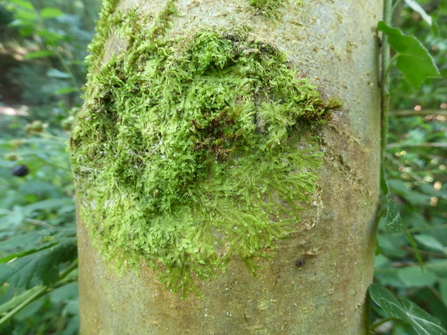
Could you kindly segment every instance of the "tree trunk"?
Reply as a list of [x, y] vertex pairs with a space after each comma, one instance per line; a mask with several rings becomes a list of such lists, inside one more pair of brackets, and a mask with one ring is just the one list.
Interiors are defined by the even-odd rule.
[[[368, 314], [366, 291], [372, 279], [375, 244], [375, 221], [379, 190], [379, 122], [378, 43], [375, 28], [383, 12], [380, 1], [370, 3], [354, 0], [324, 0], [306, 1], [302, 4], [292, 1], [277, 9], [250, 5], [248, 0], [157, 1], [121, 0], [115, 9], [111, 1], [107, 1], [97, 33], [107, 39], [105, 47], [93, 44], [93, 51], [101, 60], [90, 68], [90, 82], [108, 60], [124, 51], [128, 45], [118, 27], [123, 21], [109, 19], [136, 8], [139, 17], [149, 14], [145, 19], [149, 28], [157, 21], [165, 20], [166, 6], [175, 4], [179, 15], [171, 15], [172, 26], [166, 28], [168, 36], [189, 36], [204, 28], [226, 28], [229, 32], [244, 25], [251, 28], [248, 34], [252, 40], [259, 40], [280, 50], [297, 69], [299, 76], [307, 78], [317, 87], [324, 101], [334, 96], [344, 104], [338, 111], [333, 111], [327, 125], [318, 131], [319, 149], [324, 155], [316, 186], [289, 237], [276, 239], [277, 250], [267, 244], [266, 251], [271, 258], [255, 257], [258, 277], [254, 277], [240, 257], [230, 256], [226, 271], [206, 281], [193, 279], [203, 297], [188, 293], [186, 300], [164, 288], [159, 279], [160, 269], [154, 269], [141, 260], [140, 272], [130, 271], [118, 276], [93, 243], [97, 238], [101, 244], [101, 232], [93, 234], [78, 216], [81, 334], [167, 334], [297, 334], [316, 335], [329, 334], [352, 335], [367, 334]], [[93, 98], [87, 91], [86, 102], [87, 109]], [[79, 205], [81, 213], [84, 202], [80, 198]], [[246, 56], [253, 52], [246, 45]]]

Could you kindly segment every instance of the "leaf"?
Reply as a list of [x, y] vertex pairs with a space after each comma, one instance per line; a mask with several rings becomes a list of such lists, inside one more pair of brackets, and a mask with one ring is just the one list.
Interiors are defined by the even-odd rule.
[[413, 249], [415, 253], [415, 255], [419, 263], [421, 270], [424, 267], [422, 258], [418, 247], [415, 241], [412, 236], [408, 230], [405, 226], [403, 226], [403, 230], [406, 237]]
[[45, 29], [41, 29], [36, 31], [36, 34], [40, 37], [45, 39], [47, 44], [54, 44], [64, 39], [65, 37], [64, 35], [57, 33]]
[[388, 183], [386, 179], [386, 175], [383, 166], [381, 168], [380, 184], [380, 188], [382, 193], [386, 200], [386, 209], [385, 226], [387, 230], [395, 234], [402, 233], [403, 227], [403, 223], [399, 213], [389, 191]]
[[380, 184], [380, 188], [382, 193], [386, 200], [386, 209], [385, 226], [387, 230], [395, 234], [400, 233], [404, 233], [413, 249], [416, 257], [422, 269], [423, 267], [423, 261], [416, 243], [411, 235], [403, 223], [402, 219], [394, 201], [393, 200], [389, 191], [389, 187], [387, 181], [386, 174], [382, 163], [381, 165]]
[[45, 19], [54, 18], [59, 17], [65, 15], [60, 9], [51, 7], [47, 7], [49, 8], [45, 8], [40, 11], [40, 16]]
[[443, 278], [447, 278], [447, 260], [435, 259], [428, 261], [425, 263], [425, 267], [429, 270], [434, 273], [439, 277]]
[[0, 249], [6, 250], [19, 250], [19, 251], [10, 253], [9, 255], [0, 259], [0, 264], [9, 262], [17, 258], [20, 258], [39, 251], [50, 247], [58, 243], [57, 240], [57, 236], [74, 236], [76, 233], [69, 233], [69, 230], [63, 231], [46, 230], [42, 231], [32, 232], [25, 234], [13, 236], [13, 237], [1, 243], [0, 244]]
[[26, 21], [33, 21], [37, 19], [37, 15], [33, 12], [31, 12], [23, 10], [19, 10], [15, 15], [15, 17], [17, 20]]
[[5, 284], [17, 287], [22, 287], [29, 289], [35, 286], [40, 285], [49, 286], [54, 283], [59, 279], [59, 266], [63, 263], [75, 260], [77, 256], [76, 240], [75, 237], [58, 237], [58, 243], [47, 248], [17, 259], [8, 263], [0, 264], [0, 286]]
[[6, 313], [14, 308], [18, 306], [34, 295], [36, 294], [34, 293], [41, 291], [43, 287], [39, 286], [37, 286], [19, 295], [15, 296], [10, 300], [0, 306], [0, 315], [2, 315]]
[[447, 279], [443, 279], [439, 281], [439, 286], [440, 294], [445, 305], [447, 306]]
[[431, 27], [433, 23], [433, 21], [430, 15], [428, 15], [424, 9], [414, 0], [405, 0], [406, 4], [410, 7], [415, 11], [419, 13], [425, 22], [426, 21]]
[[14, 4], [22, 7], [29, 10], [34, 10], [34, 7], [30, 1], [18, 0], [10, 0], [10, 2]]
[[66, 87], [64, 87], [59, 89], [55, 91], [54, 90], [54, 94], [67, 94], [79, 91], [76, 87], [70, 86]]
[[24, 214], [21, 206], [14, 206], [12, 211], [5, 211], [2, 209], [0, 209], [0, 215], [6, 215], [8, 216], [2, 218], [0, 222], [0, 229], [5, 230], [7, 230], [19, 225], [23, 222], [24, 218]]
[[447, 251], [443, 244], [433, 237], [433, 236], [425, 234], [419, 234], [414, 236], [414, 237], [419, 243], [428, 248], [439, 251], [443, 252]]
[[55, 199], [39, 201], [23, 207], [24, 212], [25, 211], [26, 215], [29, 215], [35, 211], [42, 210], [46, 210], [56, 208], [60, 208], [65, 205], [73, 203], [72, 199], [64, 198], [66, 199]]
[[[16, 235], [4, 241], [0, 242], [0, 249], [5, 251], [14, 252], [18, 250], [28, 249], [35, 248], [39, 248], [43, 242], [45, 237], [46, 238], [45, 242], [49, 240], [47, 236], [55, 235], [55, 231], [49, 230], [38, 230], [24, 234]], [[74, 234], [73, 230], [67, 230], [66, 233], [69, 234]]]
[[33, 29], [34, 23], [33, 23], [28, 27], [26, 27], [26, 26], [20, 29], [19, 30], [20, 35], [24, 37], [27, 37], [33, 35], [34, 31], [34, 27]]
[[416, 332], [420, 335], [447, 335], [447, 331], [436, 318], [431, 315], [406, 298], [404, 297], [397, 297], [384, 287], [376, 284], [371, 284], [368, 290], [371, 297], [381, 308], [392, 316], [413, 327]]
[[416, 37], [403, 35], [401, 29], [389, 27], [385, 22], [381, 21], [378, 24], [378, 30], [384, 32], [388, 37], [388, 41], [391, 47], [396, 51], [397, 63], [397, 67], [402, 71], [410, 85], [415, 89], [419, 88], [424, 80], [429, 77], [441, 78], [440, 73], [431, 56], [427, 50]]
[[54, 68], [52, 68], [47, 72], [47, 76], [49, 77], [58, 78], [70, 78], [70, 75], [68, 73], [61, 71], [58, 70]]
[[403, 228], [403, 224], [399, 211], [398, 211], [394, 202], [391, 198], [392, 197], [387, 197], [387, 208], [388, 206], [387, 212], [385, 226], [387, 230], [395, 234], [402, 233]]
[[40, 58], [49, 57], [54, 55], [54, 52], [50, 50], [41, 50], [37, 51], [31, 52], [25, 55], [25, 58], [28, 59], [35, 59]]
[[18, 19], [16, 19], [8, 24], [9, 27], [27, 27], [33, 31], [35, 31], [31, 28], [35, 25], [35, 22], [34, 21], [30, 21]]
[[414, 287], [429, 286], [433, 285], [437, 282], [438, 278], [435, 274], [427, 271], [423, 271], [420, 267], [414, 266], [399, 269], [397, 273], [400, 280], [406, 287]]
[[379, 270], [375, 270], [374, 276], [376, 281], [381, 284], [384, 285], [391, 286], [397, 288], [406, 288], [406, 287], [401, 281], [398, 277], [396, 269], [381, 269]]
[[59, 89], [55, 91], [54, 90], [54, 94], [67, 94], [75, 92], [79, 91], [78, 90], [77, 88], [73, 87], [69, 86], [71, 87], [66, 87]]

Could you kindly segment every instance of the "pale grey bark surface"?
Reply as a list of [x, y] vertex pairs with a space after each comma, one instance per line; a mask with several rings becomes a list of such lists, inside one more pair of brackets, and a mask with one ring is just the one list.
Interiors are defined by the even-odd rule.
[[[161, 334], [166, 335], [189, 334], [214, 334], [218, 335], [249, 334], [358, 335], [367, 334], [366, 290], [372, 279], [373, 258], [375, 246], [375, 217], [378, 198], [380, 156], [379, 151], [379, 130], [378, 45], [375, 28], [381, 16], [382, 6], [380, 1], [336, 0], [305, 0], [303, 5], [292, 2], [281, 10], [282, 16], [276, 24], [255, 13], [246, 0], [179, 0], [176, 4], [182, 17], [174, 18], [173, 35], [205, 27], [225, 27], [229, 29], [242, 23], [252, 27], [252, 33], [282, 50], [297, 67], [301, 76], [306, 77], [317, 86], [324, 97], [337, 97], [345, 104], [334, 116], [323, 132], [324, 165], [319, 175], [318, 190], [291, 239], [281, 240], [272, 260], [263, 260], [259, 278], [253, 278], [243, 263], [237, 260], [230, 262], [228, 272], [200, 286], [204, 296], [202, 300], [192, 296], [185, 301], [163, 289], [150, 269], [142, 268], [140, 275], [130, 274], [120, 278], [107, 269], [100, 256], [91, 246], [88, 233], [78, 219], [79, 237], [81, 325], [83, 335]], [[168, 1], [123, 0], [118, 7], [125, 10], [138, 7], [142, 13], [158, 13]], [[108, 48], [114, 48], [115, 43], [108, 43]]]

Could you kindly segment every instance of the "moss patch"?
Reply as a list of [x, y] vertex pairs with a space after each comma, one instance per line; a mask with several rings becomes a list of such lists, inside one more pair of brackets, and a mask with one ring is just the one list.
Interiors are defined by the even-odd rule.
[[83, 110], [80, 114], [70, 142], [70, 150], [77, 189], [82, 206], [81, 215], [105, 259], [120, 269], [138, 269], [141, 260], [160, 272], [160, 280], [175, 293], [181, 290], [183, 296], [196, 289], [193, 278], [208, 279], [223, 271], [231, 257], [236, 256], [244, 260], [251, 271], [255, 272], [254, 257], [268, 257], [268, 250], [276, 248], [276, 240], [287, 236], [299, 220], [300, 202], [306, 202], [315, 189], [316, 174], [323, 161], [312, 137], [302, 135], [311, 133], [326, 123], [330, 109], [339, 106], [335, 100], [325, 105], [316, 89], [305, 79], [300, 79], [283, 54], [268, 44], [248, 39], [244, 33], [224, 31], [201, 30], [173, 40], [167, 37], [170, 16], [176, 13], [172, 0], [149, 28], [135, 12], [113, 14], [111, 10], [100, 20], [114, 23], [116, 31], [128, 43], [125, 49], [101, 65], [104, 52], [97, 47], [109, 30], [99, 31], [94, 47]]
[[285, 7], [286, 4], [290, 2], [290, 0], [248, 0], [249, 4], [250, 5], [258, 9], [262, 15], [263, 15], [268, 18], [279, 18], [278, 9], [282, 7]]

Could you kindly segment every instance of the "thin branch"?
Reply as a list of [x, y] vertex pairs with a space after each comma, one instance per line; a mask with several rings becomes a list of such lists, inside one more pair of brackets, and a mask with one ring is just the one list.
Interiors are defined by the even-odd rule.
[[[435, 252], [423, 250], [420, 250], [421, 255], [427, 256], [428, 257], [432, 257], [442, 259], [446, 259], [447, 257], [446, 255], [440, 252]], [[414, 251], [412, 247], [410, 246], [402, 246], [401, 248], [407, 252], [409, 253], [413, 253], [414, 255]], [[412, 266], [417, 265], [416, 263], [412, 262], [407, 265], [408, 266]], [[394, 266], [397, 267], [406, 267], [401, 265], [402, 266]], [[399, 264], [399, 263], [395, 262], [397, 263], [392, 263], [395, 264]], [[400, 264], [404, 264], [405, 263], [401, 263]]]
[[419, 116], [438, 115], [442, 115], [447, 116], [447, 110], [421, 109], [423, 110], [416, 111], [418, 110], [398, 110], [392, 111], [390, 112], [390, 116], [394, 116], [398, 117], [405, 116]]
[[50, 229], [54, 229], [55, 228], [54, 226], [43, 221], [33, 219], [25, 218], [24, 217], [24, 222], [40, 226], [46, 228]]
[[2, 325], [16, 314], [25, 307], [29, 304], [42, 296], [48, 292], [48, 288], [45, 286], [43, 286], [35, 290], [37, 291], [9, 312], [3, 316], [0, 320], [0, 325]]
[[[39, 226], [49, 229], [53, 229], [55, 228], [54, 226], [43, 221], [28, 218], [24, 218], [23, 220], [24, 222]], [[15, 214], [15, 212], [4, 209], [1, 209], [1, 211], [0, 215], [4, 213], [4, 214], [9, 215]]]
[[[412, 177], [416, 180], [420, 182], [423, 182], [423, 178], [420, 177], [416, 174], [412, 172], [405, 172], [406, 174], [411, 176]], [[399, 168], [403, 170], [405, 167], [404, 165], [400, 164], [399, 160], [392, 156], [392, 160], [395, 164], [399, 166]]]
[[386, 145], [387, 148], [402, 147], [440, 147], [442, 148], [447, 147], [447, 142], [426, 142], [424, 143], [415, 144], [409, 143], [391, 143]]
[[[390, 84], [388, 73], [391, 63], [390, 52], [390, 48], [386, 34], [382, 34], [381, 67], [381, 84], [380, 88], [381, 102], [381, 156], [383, 162], [386, 149], [386, 141], [388, 130], [389, 95], [389, 82]], [[385, 23], [389, 26], [391, 26], [392, 18], [393, 0], [384, 0], [384, 15], [383, 19]]]

